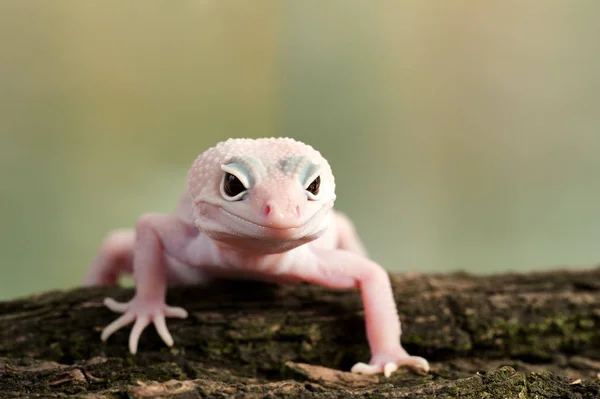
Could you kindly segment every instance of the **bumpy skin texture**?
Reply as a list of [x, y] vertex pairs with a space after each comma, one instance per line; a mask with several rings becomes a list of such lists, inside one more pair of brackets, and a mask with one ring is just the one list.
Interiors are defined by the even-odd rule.
[[424, 358], [409, 355], [400, 345], [401, 329], [388, 275], [380, 266], [367, 258], [364, 248], [349, 219], [333, 210], [335, 195], [335, 180], [328, 162], [312, 147], [289, 138], [267, 138], [263, 139], [230, 139], [207, 150], [196, 159], [188, 174], [188, 188], [173, 214], [147, 214], [140, 217], [134, 230], [119, 230], [110, 234], [104, 242], [86, 277], [86, 285], [116, 284], [121, 273], [133, 273], [136, 284], [136, 294], [128, 303], [119, 303], [107, 297], [105, 306], [122, 315], [103, 330], [101, 338], [106, 341], [112, 333], [133, 322], [128, 348], [135, 355], [140, 334], [152, 322], [166, 345], [174, 345], [166, 324], [166, 317], [188, 317], [184, 309], [165, 305], [167, 284], [196, 284], [209, 282], [213, 278], [242, 278], [281, 283], [309, 282], [334, 289], [360, 288], [364, 306], [367, 335], [372, 355], [369, 364], [357, 363], [351, 371], [361, 373], [384, 373], [387, 377], [401, 365], [427, 371], [430, 367]]

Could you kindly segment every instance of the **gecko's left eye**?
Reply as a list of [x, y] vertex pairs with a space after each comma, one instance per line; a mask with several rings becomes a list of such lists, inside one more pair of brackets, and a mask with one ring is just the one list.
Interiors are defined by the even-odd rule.
[[315, 199], [314, 197], [318, 195], [320, 189], [320, 185], [321, 179], [320, 181], [320, 176], [317, 176], [306, 189], [307, 192], [313, 196], [308, 195], [313, 198], [310, 199]]

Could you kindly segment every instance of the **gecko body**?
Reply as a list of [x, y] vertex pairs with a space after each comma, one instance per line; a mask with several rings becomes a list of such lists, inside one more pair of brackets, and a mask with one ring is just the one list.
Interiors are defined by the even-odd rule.
[[262, 139], [229, 139], [207, 150], [196, 159], [188, 173], [186, 190], [173, 214], [146, 214], [140, 217], [134, 229], [113, 231], [105, 240], [86, 277], [86, 285], [116, 284], [121, 273], [133, 273], [137, 292], [129, 302], [123, 303], [107, 298], [104, 305], [122, 315], [104, 329], [101, 336], [103, 341], [122, 327], [134, 323], [129, 338], [129, 350], [135, 355], [141, 333], [151, 322], [167, 346], [174, 345], [165, 320], [169, 317], [186, 318], [188, 313], [183, 309], [169, 306], [164, 302], [168, 284], [192, 284], [205, 283], [215, 278], [251, 279], [277, 283], [307, 282], [335, 289], [360, 288], [363, 301], [367, 334], [372, 356], [369, 363], [357, 363], [351, 371], [366, 374], [383, 373], [388, 376], [401, 365], [428, 371], [430, 367], [424, 358], [409, 355], [400, 344], [401, 330], [389, 277], [383, 268], [368, 258], [350, 220], [333, 209], [335, 198], [335, 180], [329, 164], [321, 154], [310, 146], [289, 138], [266, 138]]

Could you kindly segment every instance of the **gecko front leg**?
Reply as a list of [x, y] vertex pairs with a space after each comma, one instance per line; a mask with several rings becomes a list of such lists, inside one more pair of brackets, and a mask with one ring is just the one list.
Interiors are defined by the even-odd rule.
[[133, 274], [136, 286], [136, 292], [133, 299], [125, 303], [120, 303], [110, 298], [106, 298], [104, 302], [109, 309], [123, 314], [103, 330], [101, 338], [105, 342], [114, 332], [127, 325], [135, 322], [129, 337], [129, 349], [132, 354], [136, 354], [139, 339], [143, 330], [152, 322], [160, 336], [168, 346], [173, 346], [173, 340], [167, 328], [165, 317], [187, 318], [187, 313], [183, 308], [167, 306], [165, 300], [167, 281], [166, 254], [184, 263], [190, 262], [187, 250], [190, 244], [198, 236], [198, 231], [195, 226], [186, 223], [174, 216], [162, 214], [148, 214], [143, 216], [138, 220], [135, 231], [135, 241], [133, 253]]
[[347, 289], [359, 287], [363, 302], [367, 336], [372, 356], [368, 364], [358, 363], [352, 368], [352, 372], [367, 374], [383, 373], [388, 376], [402, 365], [428, 372], [430, 367], [426, 359], [408, 354], [401, 345], [401, 327], [388, 274], [383, 268], [369, 259], [345, 250], [331, 250], [319, 248], [311, 248], [311, 254], [293, 269], [296, 275], [306, 281], [335, 289]]

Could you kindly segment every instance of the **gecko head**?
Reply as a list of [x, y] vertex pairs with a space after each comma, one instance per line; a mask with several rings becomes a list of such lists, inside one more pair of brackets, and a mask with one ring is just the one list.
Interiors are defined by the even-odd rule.
[[315, 239], [326, 230], [335, 198], [335, 182], [330, 166], [320, 153], [308, 145], [288, 138], [269, 138], [265, 139], [230, 139], [208, 150], [199, 156], [188, 174], [188, 186], [194, 205], [194, 214], [196, 225], [211, 238], [218, 241], [228, 241], [238, 245], [245, 243], [251, 245], [293, 243], [298, 245]]

